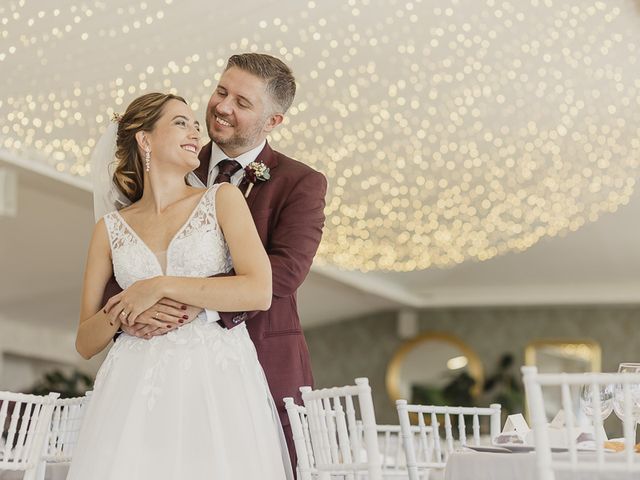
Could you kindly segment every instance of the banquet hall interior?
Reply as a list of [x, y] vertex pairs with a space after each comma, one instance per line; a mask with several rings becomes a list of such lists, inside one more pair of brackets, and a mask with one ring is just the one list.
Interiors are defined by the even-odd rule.
[[[190, 0], [60, 0], [53, 2], [6, 0], [0, 6], [0, 328], [0, 391], [85, 395], [107, 352], [85, 361], [75, 349], [85, 257], [94, 223], [90, 154], [112, 118], [143, 92], [161, 91], [183, 95], [203, 125], [208, 100], [231, 54], [260, 51], [283, 59], [296, 75], [297, 95], [284, 123], [268, 137], [269, 145], [323, 173], [328, 180], [323, 237], [310, 272], [299, 291], [297, 305], [310, 354], [316, 389], [354, 384], [355, 378], [368, 377], [377, 424], [398, 425], [397, 399], [413, 404], [483, 407], [501, 404], [503, 425], [508, 415], [522, 413], [532, 426], [521, 367], [535, 365], [540, 373], [617, 372], [622, 362], [640, 362], [640, 196], [636, 188], [640, 167], [640, 3], [636, 0], [278, 0], [203, 3]], [[610, 438], [624, 436], [622, 422], [613, 415], [604, 423]], [[549, 421], [563, 407], [560, 395], [546, 404]]]

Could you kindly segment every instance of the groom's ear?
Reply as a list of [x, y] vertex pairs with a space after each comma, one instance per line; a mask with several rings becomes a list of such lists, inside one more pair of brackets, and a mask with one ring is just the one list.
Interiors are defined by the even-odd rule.
[[280, 113], [275, 113], [273, 114], [267, 118], [264, 129], [266, 132], [270, 132], [276, 127], [282, 123], [284, 119], [284, 114]]

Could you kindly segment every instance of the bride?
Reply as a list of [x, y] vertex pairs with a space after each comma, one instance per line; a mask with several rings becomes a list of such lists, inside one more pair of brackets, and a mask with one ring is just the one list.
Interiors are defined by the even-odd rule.
[[[205, 309], [229, 311], [268, 310], [271, 299], [271, 269], [242, 193], [235, 187], [224, 182], [203, 190], [185, 185], [185, 176], [199, 165], [199, 124], [183, 98], [169, 94], [151, 93], [135, 99], [117, 123], [116, 151], [117, 166], [112, 180], [131, 206], [106, 214], [95, 226], [88, 253], [76, 346], [82, 357], [89, 358], [106, 348], [121, 325], [135, 325], [139, 315], [165, 297]], [[123, 334], [119, 335], [98, 373], [68, 477], [69, 480], [258, 479], [292, 478], [281, 428], [256, 352], [244, 325], [228, 330], [207, 321], [204, 311], [192, 322], [180, 327], [167, 323], [168, 334], [147, 340]], [[124, 290], [101, 308], [102, 292], [112, 273]], [[236, 276], [209, 278], [234, 267]]]

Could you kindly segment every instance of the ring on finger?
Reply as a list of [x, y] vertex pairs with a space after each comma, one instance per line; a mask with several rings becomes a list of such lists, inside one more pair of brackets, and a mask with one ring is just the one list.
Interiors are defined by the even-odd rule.
[[122, 317], [126, 318], [128, 315], [128, 313], [123, 310], [120, 314]]
[[157, 320], [159, 320], [159, 313], [157, 310], [154, 314], [153, 318]]

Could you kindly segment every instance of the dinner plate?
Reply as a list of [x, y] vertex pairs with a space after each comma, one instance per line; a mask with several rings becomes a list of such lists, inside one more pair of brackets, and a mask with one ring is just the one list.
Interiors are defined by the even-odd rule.
[[[471, 446], [467, 445], [466, 447], [473, 450], [478, 452], [493, 453], [511, 453], [532, 451], [534, 447], [526, 447], [521, 445], [517, 447], [493, 446]], [[529, 450], [522, 450], [518, 448], [529, 448]]]
[[[535, 450], [534, 446], [518, 444], [503, 444], [499, 446], [471, 446], [467, 445], [466, 447], [475, 451], [489, 453], [524, 453], [531, 452]], [[551, 452], [558, 453], [569, 452], [568, 448], [560, 447], [551, 447]], [[578, 447], [576, 451], [583, 452], [594, 452], [595, 448], [585, 447]], [[605, 449], [605, 451], [613, 451], [611, 450]]]

